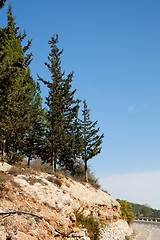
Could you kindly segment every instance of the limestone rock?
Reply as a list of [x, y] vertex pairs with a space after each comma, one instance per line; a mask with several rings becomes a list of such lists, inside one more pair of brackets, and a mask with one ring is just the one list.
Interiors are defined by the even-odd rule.
[[[7, 234], [12, 233], [12, 238], [16, 238], [16, 240], [28, 239], [33, 240], [39, 239], [42, 240], [61, 240], [65, 238], [67, 240], [90, 240], [87, 231], [83, 226], [77, 226], [76, 212], [80, 212], [87, 217], [91, 216], [98, 220], [103, 221], [109, 220], [113, 221], [120, 218], [121, 213], [119, 203], [108, 194], [100, 189], [96, 189], [88, 183], [83, 183], [77, 182], [72, 179], [61, 176], [51, 175], [39, 172], [38, 174], [31, 172], [32, 173], [22, 175], [12, 176], [12, 180], [8, 183], [7, 188], [8, 190], [4, 198], [0, 198], [0, 212], [7, 212], [17, 210], [24, 212], [33, 213], [40, 218], [27, 214], [20, 214], [8, 215], [6, 219], [3, 215], [0, 215], [0, 237], [2, 240], [6, 240]], [[113, 234], [111, 230], [104, 229], [102, 232], [105, 237], [106, 231], [111, 237], [116, 236], [116, 230], [120, 232], [124, 226], [122, 223], [118, 229], [116, 225], [111, 226], [111, 228], [116, 229]], [[114, 238], [109, 239], [113, 240]]]

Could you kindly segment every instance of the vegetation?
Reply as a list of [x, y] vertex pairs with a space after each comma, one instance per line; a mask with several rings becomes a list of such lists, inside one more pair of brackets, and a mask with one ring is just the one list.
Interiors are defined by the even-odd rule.
[[135, 215], [135, 217], [153, 217], [160, 218], [160, 210], [154, 209], [147, 205], [144, 205], [132, 203], [132, 208]]
[[100, 229], [99, 222], [95, 220], [92, 216], [86, 217], [81, 213], [77, 212], [76, 213], [77, 225], [80, 225], [87, 229], [89, 236], [91, 240], [99, 240], [100, 238]]
[[[7, 162], [12, 164], [23, 159], [24, 155], [28, 155], [27, 150], [29, 145], [26, 143], [26, 139], [30, 136], [31, 130], [38, 121], [38, 115], [41, 110], [41, 99], [38, 86], [31, 76], [30, 72], [29, 65], [31, 61], [31, 54], [25, 54], [31, 44], [29, 40], [26, 46], [22, 46], [22, 41], [26, 36], [25, 32], [24, 34], [19, 33], [19, 28], [16, 26], [15, 19], [12, 14], [12, 9], [10, 5], [7, 15], [8, 15], [8, 23], [6, 28], [0, 30], [0, 62], [1, 60], [0, 69], [0, 138], [2, 149], [3, 154], [2, 155], [4, 158], [4, 151], [5, 153]], [[33, 150], [29, 152], [32, 154]]]
[[121, 207], [121, 213], [122, 219], [126, 220], [129, 224], [134, 220], [134, 214], [132, 208], [132, 203], [125, 201], [127, 200], [122, 200], [118, 199], [116, 200], [120, 203]]
[[45, 155], [41, 155], [44, 157], [44, 161], [49, 161], [53, 167], [53, 171], [56, 171], [57, 167], [57, 162], [59, 165], [64, 164], [71, 159], [73, 154], [75, 157], [76, 151], [76, 133], [74, 130], [75, 125], [74, 124], [77, 117], [79, 106], [79, 100], [74, 100], [74, 94], [76, 90], [71, 91], [71, 85], [73, 74], [74, 73], [70, 73], [65, 79], [64, 74], [61, 69], [61, 62], [60, 57], [62, 53], [57, 47], [58, 39], [58, 35], [54, 35], [49, 42], [51, 48], [51, 52], [48, 57], [49, 63], [45, 63], [51, 73], [51, 82], [43, 79], [39, 76], [39, 80], [43, 82], [47, 86], [49, 90], [49, 94], [46, 98], [46, 103], [48, 108], [47, 115], [47, 124], [48, 122], [47, 131], [47, 143]]
[[[51, 51], [48, 57], [48, 62], [45, 63], [51, 75], [50, 79], [45, 80], [38, 75], [38, 80], [42, 82], [48, 87], [48, 95], [45, 100], [46, 107], [42, 109], [42, 99], [39, 85], [31, 75], [30, 64], [33, 58], [32, 53], [28, 53], [32, 42], [30, 39], [25, 46], [23, 43], [27, 36], [25, 32], [22, 34], [16, 24], [15, 18], [13, 15], [11, 6], [9, 6], [7, 14], [8, 21], [6, 27], [0, 29], [0, 157], [1, 161], [5, 161], [11, 164], [20, 163], [26, 158], [30, 167], [32, 159], [40, 158], [41, 164], [51, 164], [53, 172], [57, 170], [61, 169], [73, 176], [82, 175], [88, 182], [88, 161], [100, 153], [102, 142], [104, 135], [99, 133], [100, 129], [96, 127], [98, 121], [92, 122], [90, 119], [90, 111], [85, 100], [83, 110], [81, 110], [80, 100], [75, 98], [76, 89], [72, 90], [73, 72], [69, 73], [66, 77], [61, 68], [61, 54], [64, 52], [58, 48], [58, 35], [54, 35], [49, 42]], [[5, 1], [0, 1], [0, 7], [4, 7]], [[79, 119], [79, 115], [83, 115], [83, 119]], [[80, 110], [83, 114], [79, 114]], [[96, 179], [92, 182], [96, 183]]]
[[101, 152], [101, 148], [102, 140], [104, 136], [104, 134], [100, 135], [98, 135], [100, 129], [98, 128], [97, 130], [95, 127], [97, 124], [97, 120], [96, 122], [92, 122], [90, 119], [90, 111], [88, 108], [86, 101], [84, 101], [84, 108], [82, 112], [83, 116], [83, 120], [81, 120], [82, 141], [82, 147], [83, 145], [82, 152], [82, 158], [84, 162], [85, 166], [85, 180], [88, 181], [87, 171], [88, 167], [87, 165], [88, 161]]
[[143, 217], [147, 217], [160, 218], [160, 210], [154, 209], [152, 208], [146, 204], [145, 205], [134, 203], [128, 202], [125, 200], [123, 200], [117, 199], [121, 206], [122, 218], [126, 219], [129, 223], [130, 222], [135, 219], [133, 218]]

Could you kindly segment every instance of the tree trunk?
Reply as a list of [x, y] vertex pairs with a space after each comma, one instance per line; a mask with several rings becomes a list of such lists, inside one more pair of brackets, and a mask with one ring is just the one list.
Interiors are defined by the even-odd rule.
[[55, 155], [54, 151], [52, 151], [52, 157], [51, 161], [53, 170], [53, 172], [56, 172], [57, 168], [56, 170], [56, 153]]
[[4, 163], [5, 159], [5, 146], [6, 140], [4, 140], [2, 144], [2, 165]]
[[85, 181], [88, 182], [88, 170], [87, 172], [88, 169], [87, 164], [87, 160], [85, 160]]
[[28, 169], [30, 166], [30, 161], [32, 160], [31, 153], [28, 158]]

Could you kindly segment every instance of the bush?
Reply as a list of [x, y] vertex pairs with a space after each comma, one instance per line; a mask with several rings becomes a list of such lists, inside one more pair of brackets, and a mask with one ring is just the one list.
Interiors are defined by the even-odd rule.
[[[74, 179], [80, 181], [80, 182], [84, 182], [85, 180], [85, 174], [84, 169], [85, 169], [83, 161], [78, 161], [76, 166], [74, 170], [76, 171], [69, 173]], [[97, 178], [96, 178], [94, 174], [91, 170], [89, 166], [88, 167], [88, 172], [87, 170], [88, 177], [88, 181], [94, 188], [99, 189], [100, 187], [100, 185]]]
[[121, 207], [121, 213], [122, 219], [126, 220], [128, 223], [129, 225], [134, 219], [134, 214], [132, 210], [132, 203], [128, 202], [124, 200], [120, 200], [118, 199], [116, 200], [120, 203]]
[[46, 163], [42, 163], [39, 159], [35, 159], [30, 165], [32, 168], [33, 169], [37, 171], [40, 171], [51, 174], [52, 172], [53, 174], [53, 169], [51, 165], [51, 164]]
[[100, 231], [99, 222], [96, 220], [91, 216], [85, 217], [82, 213], [78, 212], [76, 212], [75, 215], [76, 215], [77, 225], [81, 225], [85, 228], [87, 229], [89, 236], [91, 240], [99, 240], [100, 238]]
[[7, 162], [8, 164], [12, 164], [22, 162], [25, 156], [23, 154], [15, 152], [10, 152], [7, 156]]

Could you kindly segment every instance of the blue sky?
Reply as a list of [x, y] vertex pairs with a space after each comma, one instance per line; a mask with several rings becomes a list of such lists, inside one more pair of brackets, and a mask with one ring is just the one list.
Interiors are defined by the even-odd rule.
[[[28, 37], [33, 39], [32, 50], [34, 58], [31, 68], [32, 74], [37, 80], [37, 73], [44, 78], [49, 79], [49, 74], [44, 64], [50, 51], [48, 41], [54, 33], [58, 33], [59, 37], [59, 48], [63, 48], [64, 52], [62, 58], [62, 68], [68, 73], [74, 70], [73, 88], [77, 88], [77, 97], [83, 100], [86, 99], [91, 110], [91, 118], [93, 121], [98, 120], [98, 125], [105, 137], [101, 154], [92, 160], [90, 160], [90, 165], [93, 171], [99, 179], [103, 187], [107, 190], [116, 198], [121, 198], [141, 203], [147, 203], [152, 206], [160, 209], [160, 192], [157, 192], [160, 182], [160, 78], [160, 0], [136, 0], [132, 1], [126, 0], [82, 0], [78, 1], [72, 0], [49, 0], [45, 1], [39, 0], [29, 1], [22, 1], [12, 0], [7, 2], [5, 8], [1, 10], [0, 15], [1, 26], [5, 26], [6, 18], [5, 14], [9, 2], [12, 2], [13, 10], [17, 24], [22, 30], [26, 30]], [[146, 181], [142, 181], [142, 178], [146, 179], [151, 178], [155, 178], [155, 184]], [[42, 94], [45, 99], [46, 89], [42, 86]], [[154, 191], [155, 195], [151, 194], [151, 189]], [[129, 187], [122, 188], [127, 185]], [[148, 190], [146, 188], [147, 182]]]

